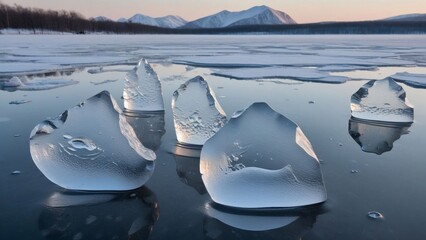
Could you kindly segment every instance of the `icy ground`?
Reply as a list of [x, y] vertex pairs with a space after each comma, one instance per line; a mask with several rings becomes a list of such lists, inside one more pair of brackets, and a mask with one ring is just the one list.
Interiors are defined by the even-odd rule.
[[[255, 79], [280, 77], [289, 79], [330, 82], [344, 82], [346, 78], [329, 78], [329, 74], [345, 76], [342, 72], [357, 70], [373, 71], [380, 67], [404, 67], [410, 74], [410, 68], [417, 67], [426, 68], [426, 36], [338, 36], [316, 36], [307, 38], [303, 36], [182, 36], [163, 37], [156, 35], [125, 36], [119, 35], [85, 36], [51, 35], [22, 36], [2, 35], [0, 39], [0, 80], [26, 73], [38, 73], [84, 66], [97, 66], [117, 64], [136, 64], [141, 57], [145, 57], [149, 62], [168, 62], [208, 68], [232, 68], [225, 71], [216, 69], [216, 74], [233, 78]], [[419, 83], [410, 82], [418, 87], [426, 87], [424, 80]], [[273, 72], [267, 70], [257, 71], [258, 67], [266, 68], [273, 67]], [[303, 67], [302, 71], [295, 71], [290, 69]], [[421, 73], [426, 74], [424, 68]], [[317, 76], [311, 77], [314, 72]]]

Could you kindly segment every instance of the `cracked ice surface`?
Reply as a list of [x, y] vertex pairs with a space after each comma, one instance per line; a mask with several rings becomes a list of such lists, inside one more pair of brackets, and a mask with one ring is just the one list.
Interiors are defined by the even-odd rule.
[[391, 78], [398, 82], [401, 82], [413, 87], [422, 88], [426, 88], [426, 74], [419, 74], [404, 72], [399, 72], [401, 73], [397, 73], [389, 77]]
[[22, 77], [13, 77], [10, 79], [4, 82], [0, 82], [0, 86], [4, 88], [12, 90], [31, 91], [47, 90], [72, 85], [79, 83], [78, 81], [62, 79], [36, 79], [30, 80], [26, 77], [24, 76], [20, 76]]
[[172, 102], [172, 107], [177, 138], [178, 142], [193, 145], [202, 145], [221, 128], [223, 127], [227, 120], [226, 116], [215, 96], [213, 90], [209, 87], [207, 82], [200, 76], [198, 76], [189, 80], [183, 84], [174, 92]]
[[131, 111], [164, 111], [164, 106], [162, 94], [161, 84], [157, 75], [150, 65], [145, 59], [141, 59], [138, 64], [133, 71], [129, 72], [126, 76], [124, 87], [123, 95], [124, 101], [124, 106], [126, 110]]
[[311, 68], [280, 67], [266, 67], [264, 68], [241, 68], [223, 69], [214, 71], [213, 75], [228, 77], [238, 79], [250, 79], [273, 78], [287, 78], [304, 81], [320, 82], [329, 83], [342, 83], [346, 82], [347, 78], [338, 76], [331, 76], [330, 74]]
[[34, 162], [39, 169], [49, 180], [64, 188], [76, 190], [128, 190], [140, 187], [151, 177], [154, 167], [155, 153], [141, 144], [132, 128], [126, 120], [115, 101], [108, 92], [104, 91], [88, 99], [75, 107], [71, 108], [55, 118], [46, 120], [36, 126], [33, 130], [30, 137], [30, 151]]
[[214, 202], [232, 207], [247, 208], [292, 207], [308, 205], [324, 202], [327, 198], [319, 163], [310, 143], [301, 130], [295, 123], [273, 110], [265, 103], [254, 103], [248, 109], [236, 113], [223, 128], [207, 141], [203, 147], [201, 154], [200, 170], [203, 181]]
[[414, 110], [406, 98], [406, 94], [404, 90], [400, 85], [390, 78], [382, 80], [373, 80], [368, 82], [359, 89], [351, 98], [351, 108], [352, 116], [355, 118], [373, 121], [409, 123], [414, 121]]

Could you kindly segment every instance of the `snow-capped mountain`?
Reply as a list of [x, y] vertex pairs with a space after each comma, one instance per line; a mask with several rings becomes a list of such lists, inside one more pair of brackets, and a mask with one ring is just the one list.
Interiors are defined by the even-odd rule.
[[118, 19], [117, 22], [129, 22], [142, 24], [167, 28], [176, 28], [184, 25], [188, 22], [186, 20], [178, 16], [169, 15], [169, 16], [155, 18], [141, 14], [135, 14], [135, 15], [128, 19], [122, 18]]
[[231, 26], [248, 25], [256, 25], [289, 24], [296, 24], [296, 21], [292, 19], [289, 15], [285, 13], [271, 8], [266, 6], [257, 6], [251, 8], [247, 10], [236, 12], [231, 12], [226, 10], [210, 16], [204, 17], [194, 21], [192, 21], [183, 26], [183, 28], [219, 28]]
[[426, 21], [426, 14], [414, 13], [416, 14], [410, 14], [400, 15], [392, 17], [387, 18], [385, 19], [381, 19], [384, 21]]
[[105, 21], [113, 21], [109, 18], [104, 16], [96, 16], [98, 17], [94, 17], [93, 20], [96, 21], [100, 22]]

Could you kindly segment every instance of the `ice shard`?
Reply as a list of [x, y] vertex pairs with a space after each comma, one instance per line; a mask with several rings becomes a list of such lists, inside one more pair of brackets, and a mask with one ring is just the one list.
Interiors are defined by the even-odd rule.
[[362, 119], [372, 121], [404, 123], [411, 123], [414, 119], [414, 110], [406, 98], [406, 94], [403, 88], [393, 80], [390, 77], [385, 79], [376, 81], [374, 80], [368, 82], [357, 91], [351, 98], [351, 111], [354, 118]]
[[134, 131], [125, 118], [117, 104], [108, 92], [104, 91], [88, 99], [77, 106], [70, 109], [55, 118], [46, 120], [36, 126], [33, 130], [30, 137], [30, 151], [34, 162], [39, 169], [49, 180], [66, 189], [105, 191], [114, 190], [118, 191], [139, 188], [149, 179], [153, 172], [154, 168], [155, 153], [141, 144]]
[[164, 112], [139, 113], [133, 112], [124, 112], [127, 121], [133, 128], [138, 138], [143, 145], [148, 148], [155, 151], [160, 147], [162, 137], [165, 133], [165, 129]]
[[183, 84], [174, 92], [172, 102], [172, 108], [177, 139], [179, 143], [190, 145], [202, 145], [212, 136], [223, 127], [227, 120], [226, 116], [215, 96], [213, 90], [209, 87], [207, 82], [200, 76], [198, 76], [189, 80]]
[[412, 124], [401, 124], [387, 123], [387, 124], [379, 122], [364, 121], [357, 119], [350, 119], [348, 129], [351, 136], [361, 147], [361, 149], [365, 152], [378, 154], [379, 155], [385, 152], [391, 151], [393, 147], [393, 143], [397, 140], [403, 135], [409, 133], [408, 129]]
[[320, 203], [326, 201], [327, 197], [319, 162], [309, 141], [298, 126], [293, 122], [272, 109], [265, 103], [255, 103], [246, 109], [235, 113], [228, 123], [204, 144], [201, 153], [200, 170], [203, 181], [209, 194], [216, 203], [232, 207], [247, 208], [296, 207]]
[[162, 94], [161, 84], [157, 74], [150, 65], [145, 59], [141, 59], [136, 67], [126, 75], [124, 86], [123, 96], [124, 100], [124, 106], [126, 111], [164, 111], [164, 106]]
[[118, 194], [79, 193], [71, 192], [55, 192], [48, 198], [39, 216], [38, 222], [38, 226], [42, 236], [46, 239], [67, 239], [71, 240], [80, 239], [148, 239], [155, 224], [159, 216], [159, 205], [154, 193], [144, 187], [133, 192], [129, 192]]

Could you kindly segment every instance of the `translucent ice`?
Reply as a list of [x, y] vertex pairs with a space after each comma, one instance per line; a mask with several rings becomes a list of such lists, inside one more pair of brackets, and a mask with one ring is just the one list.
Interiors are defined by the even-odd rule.
[[400, 138], [403, 134], [408, 134], [408, 130], [411, 124], [394, 124], [390, 123], [386, 124], [378, 122], [364, 121], [357, 119], [349, 119], [349, 133], [352, 137], [361, 147], [364, 152], [375, 153], [379, 155], [385, 152], [390, 151], [393, 147], [393, 143]]
[[402, 87], [389, 77], [387, 79], [375, 81], [375, 80], [370, 81], [360, 88], [356, 93], [352, 95], [351, 102], [351, 106], [352, 116], [355, 118], [373, 121], [390, 122], [397, 122], [406, 123], [413, 122], [414, 114], [414, 110], [406, 98], [406, 94]]
[[310, 143], [301, 130], [295, 123], [273, 110], [265, 103], [254, 103], [247, 109], [236, 113], [223, 128], [207, 141], [203, 147], [201, 154], [200, 171], [208, 192], [214, 201], [220, 204], [234, 207], [247, 208], [292, 207], [308, 205], [324, 202], [327, 198], [319, 162]]
[[25, 75], [20, 77], [14, 77], [2, 83], [0, 83], [0, 87], [2, 87], [8, 90], [14, 91], [18, 90], [25, 91], [33, 91], [46, 90], [77, 84], [78, 81], [63, 79], [58, 79], [44, 78], [46, 79], [35, 78], [30, 80]]
[[64, 188], [78, 190], [128, 190], [140, 187], [149, 179], [154, 169], [155, 153], [141, 144], [132, 128], [126, 120], [115, 101], [108, 92], [104, 91], [90, 98], [77, 106], [70, 109], [53, 119], [49, 119], [39, 124], [33, 129], [30, 139], [30, 151], [34, 162], [43, 174], [54, 183]]
[[203, 182], [201, 178], [201, 175], [199, 169], [200, 162], [200, 158], [194, 157], [187, 157], [179, 155], [174, 155], [174, 156], [176, 163], [176, 170], [177, 174], [182, 182], [196, 190], [201, 196], [207, 192]]
[[156, 73], [148, 63], [145, 59], [141, 59], [136, 67], [126, 75], [123, 94], [124, 102], [124, 106], [126, 110], [131, 111], [164, 111], [164, 105], [163, 101], [162, 94], [161, 84], [158, 77]]
[[165, 132], [164, 112], [152, 113], [135, 113], [125, 112], [124, 114], [128, 123], [132, 126], [138, 138], [143, 145], [148, 148], [153, 150], [157, 150], [161, 144], [161, 139]]
[[213, 90], [209, 88], [208, 83], [200, 76], [198, 76], [189, 80], [180, 86], [173, 94], [172, 105], [174, 119], [174, 123], [178, 142], [185, 144], [196, 145], [202, 145], [221, 128], [223, 127], [227, 120], [226, 115], [222, 109], [215, 96]]
[[159, 216], [159, 204], [153, 192], [146, 188], [142, 188], [132, 193], [108, 194], [81, 193], [59, 192], [53, 193], [47, 200], [39, 216], [38, 225], [41, 233], [45, 239], [68, 239], [72, 240], [81, 239], [148, 239], [152, 229]]

